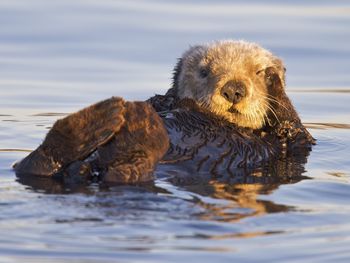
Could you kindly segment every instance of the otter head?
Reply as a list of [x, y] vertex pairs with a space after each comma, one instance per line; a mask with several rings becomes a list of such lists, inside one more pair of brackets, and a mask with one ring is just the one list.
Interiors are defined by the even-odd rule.
[[[175, 68], [174, 73], [174, 80], [173, 87], [175, 88], [177, 95], [180, 99], [190, 98], [197, 102], [199, 106], [207, 109], [216, 115], [221, 116], [227, 120], [240, 126], [255, 129], [261, 128], [269, 119], [271, 112], [274, 113], [271, 102], [277, 102], [272, 93], [276, 93], [284, 92], [285, 80], [285, 70], [281, 60], [273, 55], [268, 51], [255, 44], [249, 43], [242, 41], [219, 41], [211, 44], [195, 46], [185, 52]], [[271, 74], [275, 75], [271, 81]], [[276, 77], [278, 80], [278, 85], [276, 85]]]

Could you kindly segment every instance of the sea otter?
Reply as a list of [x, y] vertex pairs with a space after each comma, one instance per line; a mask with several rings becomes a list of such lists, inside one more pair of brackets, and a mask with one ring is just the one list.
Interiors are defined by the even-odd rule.
[[315, 141], [303, 125], [291, 102], [285, 92], [285, 68], [281, 60], [259, 45], [242, 41], [234, 41], [230, 40], [195, 46], [185, 52], [175, 67], [172, 86], [165, 95], [157, 95], [144, 102], [126, 102], [122, 98], [114, 97], [98, 103], [57, 121], [47, 135], [43, 143], [34, 151], [14, 166], [17, 176], [39, 175], [78, 181], [98, 180], [103, 182], [120, 183], [137, 183], [153, 180], [154, 171], [158, 176], [168, 169], [183, 171], [190, 176], [205, 174], [239, 173], [240, 169], [246, 169], [262, 166], [281, 157], [299, 152], [308, 152]]

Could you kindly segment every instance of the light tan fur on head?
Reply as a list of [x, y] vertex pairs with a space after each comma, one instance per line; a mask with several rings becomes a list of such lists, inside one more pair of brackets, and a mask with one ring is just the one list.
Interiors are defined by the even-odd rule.
[[[268, 86], [265, 75], [265, 69], [271, 67], [275, 68], [284, 86], [284, 67], [281, 60], [273, 55], [268, 51], [256, 44], [243, 41], [237, 41], [227, 40], [225, 41], [219, 41], [208, 44], [195, 46], [186, 51], [175, 68], [174, 77], [174, 86], [180, 99], [185, 98], [189, 98], [193, 99], [201, 106], [237, 125], [255, 129], [261, 128], [265, 124], [268, 110], [272, 107], [268, 104], [272, 99], [268, 92]], [[243, 83], [246, 88], [246, 95], [237, 103], [228, 102], [221, 94], [221, 89], [231, 81]]]

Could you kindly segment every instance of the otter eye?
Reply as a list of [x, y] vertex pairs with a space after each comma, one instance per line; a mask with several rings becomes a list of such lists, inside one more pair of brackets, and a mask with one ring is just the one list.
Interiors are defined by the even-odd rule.
[[201, 78], [205, 78], [209, 75], [209, 71], [207, 69], [203, 68], [201, 68], [199, 72], [199, 74]]
[[265, 70], [263, 69], [259, 70], [256, 72], [256, 75], [258, 75]]

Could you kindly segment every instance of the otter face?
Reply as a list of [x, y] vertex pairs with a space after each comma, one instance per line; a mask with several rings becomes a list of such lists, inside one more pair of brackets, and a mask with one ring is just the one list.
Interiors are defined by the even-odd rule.
[[256, 129], [263, 127], [268, 118], [268, 112], [274, 112], [271, 102], [275, 100], [270, 93], [270, 84], [268, 73], [273, 68], [281, 81], [281, 90], [285, 86], [284, 67], [280, 59], [274, 56], [268, 51], [255, 44], [249, 43], [242, 41], [221, 41], [210, 44], [191, 47], [188, 51], [185, 52], [175, 68], [174, 75], [174, 87], [180, 99], [186, 98], [190, 98], [196, 101], [198, 105], [240, 126]]

